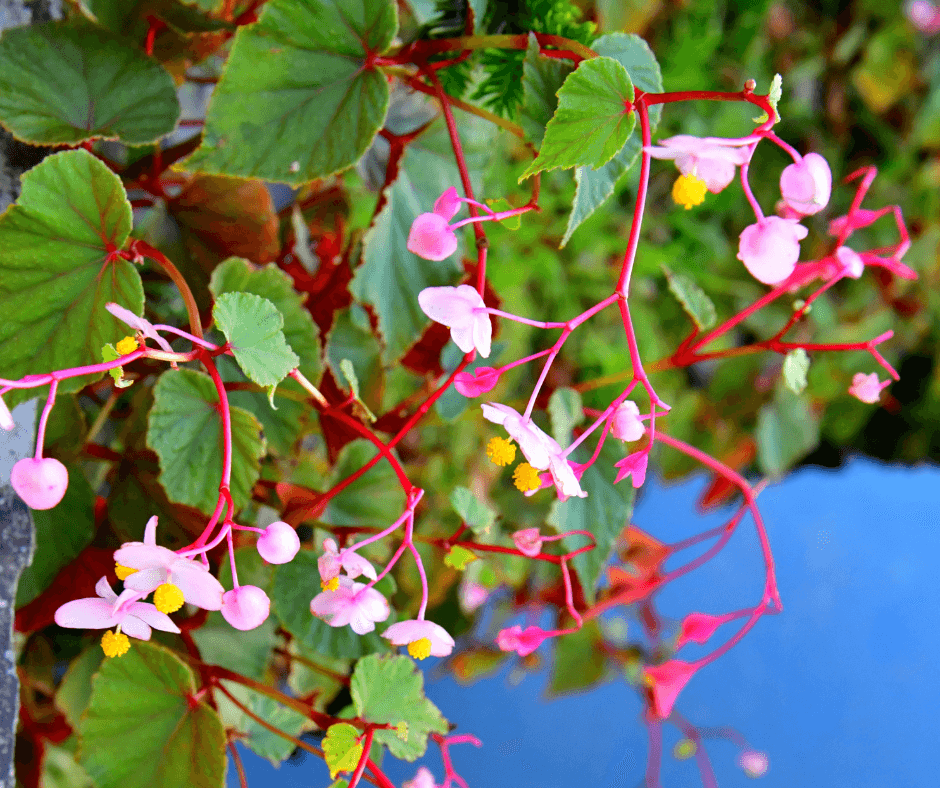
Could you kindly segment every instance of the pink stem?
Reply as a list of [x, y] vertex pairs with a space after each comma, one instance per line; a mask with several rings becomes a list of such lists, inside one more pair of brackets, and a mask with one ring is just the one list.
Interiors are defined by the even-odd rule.
[[48, 396], [40, 418], [37, 433], [35, 459], [42, 459], [42, 452], [46, 427], [48, 419], [55, 401], [58, 385], [58, 380], [53, 380], [50, 384]]

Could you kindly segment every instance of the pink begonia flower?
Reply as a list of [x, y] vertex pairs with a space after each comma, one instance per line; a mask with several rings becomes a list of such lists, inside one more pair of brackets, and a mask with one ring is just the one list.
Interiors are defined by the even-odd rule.
[[490, 589], [477, 582], [464, 578], [458, 589], [458, 598], [461, 609], [468, 614], [472, 613], [486, 602], [490, 594]]
[[15, 426], [15, 422], [9, 409], [3, 400], [2, 396], [0, 396], [0, 428], [1, 428], [7, 431], [12, 431]]
[[748, 777], [756, 779], [764, 775], [767, 771], [769, 767], [769, 759], [765, 752], [750, 750], [745, 750], [738, 755], [737, 762], [738, 765]]
[[940, 31], [940, 7], [927, 0], [914, 0], [905, 4], [905, 13], [909, 20], [922, 32], [929, 35]]
[[759, 281], [765, 284], [773, 285], [783, 281], [792, 274], [799, 256], [799, 241], [806, 237], [808, 230], [794, 219], [786, 219], [775, 216], [770, 216], [745, 228], [740, 235], [738, 258], [743, 262], [750, 273]]
[[60, 503], [68, 487], [68, 471], [59, 460], [49, 457], [43, 458], [23, 458], [15, 463], [10, 473], [10, 483], [18, 495], [32, 510], [47, 510], [55, 507]]
[[156, 544], [157, 515], [148, 519], [143, 542], [127, 542], [114, 553], [114, 560], [121, 566], [136, 570], [124, 580], [125, 588], [147, 595], [165, 584], [176, 587], [186, 602], [207, 610], [220, 610], [225, 589], [204, 564], [178, 555], [171, 550]]
[[413, 779], [403, 784], [402, 788], [438, 788], [431, 772], [426, 767], [422, 766], [418, 770]]
[[697, 668], [690, 664], [679, 660], [671, 660], [660, 665], [646, 668], [645, 673], [652, 681], [652, 689], [656, 714], [659, 718], [664, 720], [669, 718], [678, 695], [695, 672]]
[[257, 551], [266, 562], [272, 564], [282, 564], [290, 562], [296, 555], [300, 548], [300, 540], [295, 529], [284, 521], [275, 521], [269, 525], [261, 536], [257, 539], [256, 546]]
[[640, 419], [640, 412], [636, 403], [630, 400], [626, 400], [618, 406], [613, 415], [611, 422], [611, 433], [620, 440], [632, 442], [640, 439], [645, 432], [645, 427]]
[[549, 453], [549, 471], [559, 497], [563, 501], [570, 497], [576, 497], [583, 498], [588, 496], [587, 492], [582, 489], [578, 478], [571, 464], [560, 451]]
[[683, 618], [680, 634], [676, 645], [677, 649], [686, 643], [692, 641], [701, 644], [706, 643], [720, 626], [728, 620], [724, 617], [701, 613], [692, 613]]
[[156, 342], [161, 349], [167, 352], [173, 352], [172, 348], [168, 342], [156, 330], [154, 326], [150, 322], [143, 318], [139, 317], [129, 310], [113, 302], [106, 303], [106, 309], [115, 317], [137, 331], [139, 331], [146, 337], [151, 339]]
[[677, 135], [663, 140], [656, 146], [650, 146], [643, 148], [654, 158], [675, 160], [676, 166], [683, 175], [694, 175], [704, 181], [709, 191], [716, 194], [729, 185], [734, 178], [736, 167], [748, 162], [751, 154], [747, 147], [748, 143], [718, 138], [701, 138], [689, 135]]
[[518, 624], [500, 631], [497, 637], [497, 644], [502, 651], [513, 651], [522, 656], [527, 656], [536, 650], [551, 634], [536, 626], [530, 626], [523, 630]]
[[632, 476], [631, 481], [634, 488], [637, 489], [643, 485], [647, 471], [649, 451], [639, 451], [630, 455], [614, 464], [619, 470], [614, 482], [616, 484], [628, 476]]
[[496, 369], [487, 367], [477, 367], [474, 373], [462, 372], [455, 375], [454, 386], [459, 393], [468, 398], [476, 397], [493, 389], [499, 381], [499, 373]]
[[549, 469], [551, 454], [561, 454], [562, 450], [558, 443], [529, 419], [525, 419], [511, 407], [498, 403], [483, 403], [482, 407], [484, 416], [487, 420], [502, 425], [508, 433], [518, 444], [528, 463], [539, 471]]
[[61, 627], [89, 629], [109, 629], [118, 625], [126, 635], [142, 640], [150, 640], [152, 628], [177, 634], [181, 631], [166, 614], [159, 612], [153, 604], [137, 601], [130, 602], [124, 601], [119, 603], [119, 598], [109, 584], [106, 577], [102, 577], [95, 586], [97, 597], [79, 599], [68, 602], [58, 608], [54, 617], [55, 622]]
[[847, 391], [861, 401], [868, 404], [876, 404], [880, 398], [881, 392], [889, 383], [890, 381], [880, 382], [877, 373], [863, 374], [865, 373], [856, 373], [853, 377], [852, 384]]
[[377, 573], [372, 564], [353, 550], [347, 549], [339, 552], [335, 539], [327, 538], [323, 541], [324, 554], [318, 558], [318, 567], [322, 580], [325, 584], [339, 575], [342, 568], [351, 579], [364, 575], [373, 581], [377, 579]]
[[244, 585], [224, 593], [222, 600], [221, 614], [230, 625], [237, 629], [244, 631], [255, 629], [263, 623], [268, 617], [270, 609], [270, 601], [267, 595], [262, 589], [252, 585]]
[[450, 328], [451, 338], [463, 352], [467, 353], [475, 349], [485, 358], [491, 354], [492, 325], [482, 297], [474, 288], [468, 285], [460, 285], [455, 287], [433, 287], [422, 290], [418, 296], [419, 305], [424, 313], [434, 321]]
[[461, 199], [455, 187], [448, 187], [435, 202], [433, 209], [434, 213], [442, 217], [448, 221], [454, 217], [460, 208]]
[[388, 627], [382, 635], [394, 645], [399, 646], [405, 645], [414, 657], [422, 659], [429, 655], [439, 657], [448, 656], [452, 651], [456, 642], [444, 628], [433, 622], [425, 620], [415, 619], [398, 622]]
[[406, 245], [408, 250], [422, 258], [433, 261], [442, 261], [449, 257], [456, 251], [458, 244], [458, 239], [445, 218], [436, 213], [424, 213], [416, 217], [410, 230]]
[[375, 622], [385, 621], [391, 613], [389, 603], [379, 591], [341, 575], [337, 578], [338, 584], [336, 589], [323, 591], [313, 598], [310, 604], [311, 613], [333, 627], [340, 627], [349, 625], [356, 634], [362, 635], [375, 630]]
[[798, 163], [791, 164], [784, 169], [780, 178], [780, 188], [784, 201], [793, 211], [803, 215], [813, 215], [824, 209], [829, 202], [832, 188], [832, 173], [827, 161], [819, 154], [809, 153]]
[[537, 556], [541, 551], [543, 541], [539, 529], [534, 527], [515, 531], [512, 535], [512, 539], [517, 549], [525, 555], [531, 557]]
[[836, 249], [835, 256], [847, 276], [856, 279], [860, 278], [864, 270], [865, 264], [860, 255], [848, 247], [843, 246]]

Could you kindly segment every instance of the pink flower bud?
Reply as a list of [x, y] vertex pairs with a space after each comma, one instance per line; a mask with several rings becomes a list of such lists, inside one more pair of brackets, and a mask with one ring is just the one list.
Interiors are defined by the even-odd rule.
[[425, 213], [419, 215], [413, 222], [406, 245], [409, 251], [425, 259], [435, 261], [441, 261], [447, 258], [455, 252], [459, 241], [448, 225], [447, 219], [436, 213]]
[[860, 278], [865, 269], [865, 264], [861, 257], [853, 250], [847, 247], [843, 246], [836, 250], [835, 255], [841, 267], [849, 277], [856, 279]]
[[829, 202], [832, 186], [832, 173], [826, 160], [819, 154], [809, 153], [798, 163], [794, 163], [786, 167], [781, 174], [780, 183], [781, 194], [787, 205], [799, 214], [812, 215], [824, 209]]
[[871, 373], [867, 375], [863, 373], [856, 373], [853, 377], [852, 383], [848, 390], [850, 394], [854, 396], [864, 403], [871, 404], [878, 402], [882, 389], [888, 385], [888, 381], [880, 383], [877, 373]]
[[15, 424], [12, 415], [9, 409], [6, 405], [1, 396], [0, 397], [0, 428], [9, 431], [14, 430]]
[[433, 212], [448, 221], [450, 221], [458, 211], [460, 207], [461, 200], [455, 187], [450, 187], [442, 193], [435, 203]]
[[745, 228], [740, 235], [739, 252], [737, 256], [756, 279], [764, 284], [773, 285], [781, 282], [791, 275], [799, 258], [799, 241], [806, 237], [808, 230], [793, 219], [785, 219], [775, 216], [770, 216]]
[[540, 553], [542, 545], [542, 539], [538, 528], [528, 528], [513, 532], [512, 539], [517, 549], [525, 555], [531, 557], [537, 556]]
[[491, 591], [481, 584], [474, 581], [465, 579], [458, 588], [458, 598], [461, 609], [464, 613], [469, 614], [473, 612], [478, 608], [485, 603]]
[[747, 776], [751, 778], [758, 778], [764, 775], [769, 767], [769, 760], [767, 755], [762, 752], [750, 750], [745, 750], [738, 756], [737, 763]]
[[697, 670], [694, 666], [679, 660], [670, 660], [663, 664], [645, 669], [646, 675], [651, 682], [656, 714], [659, 718], [664, 720], [669, 718], [678, 695]]
[[487, 367], [477, 367], [474, 373], [461, 372], [455, 376], [454, 385], [457, 391], [464, 396], [470, 398], [478, 396], [493, 389], [499, 381], [499, 373], [496, 369]]
[[68, 485], [68, 472], [64, 465], [54, 458], [25, 458], [18, 461], [12, 468], [10, 480], [14, 489], [23, 501], [31, 508], [37, 510], [46, 510], [55, 507], [62, 500]]
[[530, 626], [523, 630], [520, 626], [516, 625], [499, 631], [497, 638], [497, 644], [502, 651], [514, 651], [521, 656], [526, 656], [536, 650], [541, 645], [543, 641], [552, 635], [536, 626]]
[[725, 622], [727, 618], [701, 613], [691, 613], [683, 620], [680, 634], [677, 644], [678, 648], [690, 641], [702, 644], [706, 643], [720, 626]]
[[628, 476], [632, 476], [631, 481], [634, 488], [637, 489], [643, 485], [647, 471], [649, 451], [647, 450], [633, 453], [614, 464], [619, 469], [614, 484], [618, 483]]
[[296, 555], [300, 548], [300, 540], [294, 528], [282, 521], [276, 521], [267, 527], [264, 532], [257, 540], [256, 548], [263, 559], [269, 564], [282, 564], [290, 562]]
[[270, 600], [262, 589], [252, 585], [244, 585], [226, 592], [222, 598], [221, 613], [228, 623], [235, 628], [241, 630], [249, 630], [257, 628], [267, 619], [270, 609]]
[[623, 441], [635, 441], [640, 439], [646, 431], [640, 417], [639, 409], [635, 402], [628, 400], [622, 403], [614, 413], [611, 423], [611, 433], [617, 438]]

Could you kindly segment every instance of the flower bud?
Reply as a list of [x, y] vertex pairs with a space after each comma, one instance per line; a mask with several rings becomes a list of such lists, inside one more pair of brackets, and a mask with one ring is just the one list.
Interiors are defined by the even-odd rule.
[[454, 386], [459, 393], [468, 398], [476, 397], [493, 389], [499, 381], [499, 374], [496, 369], [488, 367], [478, 367], [474, 373], [460, 372], [455, 377]]
[[640, 439], [646, 431], [639, 415], [639, 409], [635, 402], [626, 399], [615, 411], [611, 423], [611, 433], [617, 438], [623, 441], [635, 441]]
[[413, 222], [406, 245], [409, 251], [425, 259], [435, 261], [441, 261], [447, 258], [455, 252], [458, 244], [457, 236], [450, 228], [446, 219], [437, 213], [425, 213], [419, 215]]
[[756, 279], [764, 284], [773, 285], [781, 282], [791, 275], [799, 258], [799, 241], [806, 237], [808, 230], [793, 219], [785, 219], [775, 216], [770, 216], [745, 228], [740, 235], [739, 252], [737, 256]]
[[781, 174], [780, 183], [781, 194], [788, 206], [799, 214], [812, 215], [824, 209], [829, 202], [832, 186], [832, 173], [826, 160], [819, 154], [809, 153], [798, 163], [794, 163], [786, 167]]
[[222, 598], [221, 613], [228, 623], [235, 628], [243, 631], [257, 628], [267, 619], [270, 609], [270, 601], [266, 593], [261, 589], [252, 585], [243, 585], [225, 593]]
[[296, 555], [300, 548], [300, 540], [294, 528], [282, 521], [276, 521], [267, 527], [264, 532], [257, 540], [256, 548], [263, 559], [269, 564], [282, 564], [290, 562]]
[[22, 500], [31, 508], [37, 510], [46, 510], [55, 507], [62, 500], [68, 485], [68, 472], [64, 465], [55, 458], [23, 458], [13, 466], [10, 479], [11, 484]]

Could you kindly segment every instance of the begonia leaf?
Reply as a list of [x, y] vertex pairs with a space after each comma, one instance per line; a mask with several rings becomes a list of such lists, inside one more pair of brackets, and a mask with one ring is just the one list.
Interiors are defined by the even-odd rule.
[[783, 365], [783, 377], [785, 385], [795, 394], [801, 394], [807, 386], [807, 375], [810, 364], [810, 359], [805, 349], [797, 348], [786, 353]]
[[396, 655], [369, 655], [358, 662], [351, 681], [350, 690], [357, 715], [365, 721], [376, 723], [389, 723], [396, 726], [403, 722], [407, 724], [408, 738], [403, 742], [395, 730], [375, 729], [375, 740], [386, 745], [393, 756], [411, 762], [422, 756], [426, 750], [428, 735], [433, 732], [443, 734], [448, 731], [448, 724], [434, 704], [424, 696], [423, 676], [409, 657]]
[[217, 326], [225, 336], [240, 367], [250, 380], [262, 386], [274, 386], [284, 379], [290, 371], [298, 366], [299, 358], [288, 345], [283, 331], [284, 319], [281, 313], [271, 301], [252, 293], [239, 292], [223, 294], [217, 297], [213, 310], [213, 317]]
[[561, 59], [548, 57], [540, 54], [540, 47], [534, 34], [530, 33], [528, 45], [523, 63], [523, 99], [519, 113], [519, 122], [526, 134], [527, 138], [537, 146], [541, 145], [547, 124], [554, 114], [558, 104], [557, 93], [573, 69], [571, 64]]
[[620, 62], [610, 57], [600, 57], [581, 62], [577, 69], [568, 76], [558, 93], [558, 107], [546, 128], [539, 154], [519, 178], [520, 182], [534, 174], [547, 170], [588, 165], [596, 169], [602, 167], [621, 149], [632, 134], [636, 120], [632, 107], [634, 89], [628, 72]]
[[323, 743], [323, 749], [325, 753], [325, 760], [330, 772], [331, 779], [335, 779], [339, 772], [354, 770], [363, 753], [363, 745], [359, 740], [361, 733], [358, 729], [347, 723], [336, 723], [328, 727]]
[[201, 147], [182, 166], [193, 171], [299, 184], [348, 168], [360, 158], [383, 123], [390, 99], [387, 76], [369, 62], [372, 56], [386, 51], [397, 31], [396, 4], [390, 0], [272, 0], [264, 5], [259, 22], [239, 28], [225, 71], [209, 105]]
[[[218, 711], [224, 725], [241, 733], [239, 741], [258, 755], [267, 760], [277, 768], [295, 749], [293, 742], [267, 729], [238, 707], [221, 692], [217, 697]], [[234, 682], [222, 681], [225, 688], [242, 703], [258, 716], [282, 731], [296, 738], [306, 729], [313, 726], [310, 719], [293, 708], [283, 705], [266, 695]], [[247, 633], [237, 632], [239, 636]]]
[[[23, 176], [19, 201], [0, 216], [0, 348], [0, 369], [6, 379], [99, 362], [102, 345], [119, 342], [127, 333], [127, 326], [106, 311], [105, 303], [116, 302], [138, 315], [143, 313], [143, 289], [140, 277], [131, 261], [109, 258], [109, 250], [122, 248], [131, 230], [131, 208], [119, 177], [84, 149], [50, 155]], [[74, 392], [102, 376], [98, 373], [60, 381], [59, 392]], [[9, 391], [4, 397], [9, 408], [36, 395], [34, 391]]]
[[571, 438], [572, 429], [584, 420], [584, 415], [582, 399], [579, 392], [572, 388], [562, 387], [555, 390], [549, 398], [548, 410], [553, 438], [562, 445], [567, 445]]
[[[154, 403], [148, 418], [147, 445], [157, 453], [160, 461], [160, 482], [171, 501], [193, 506], [210, 515], [215, 508], [222, 476], [223, 433], [216, 389], [208, 375], [187, 369], [165, 371], [154, 386]], [[237, 509], [248, 504], [251, 489], [259, 475], [260, 459], [264, 454], [264, 443], [259, 422], [251, 414], [236, 407], [231, 407], [232, 446], [233, 450], [230, 492]]]
[[777, 479], [794, 464], [817, 445], [819, 440], [819, 421], [804, 398], [785, 388], [777, 391], [774, 401], [765, 405], [759, 410], [755, 435], [757, 442], [757, 460], [762, 472]]
[[708, 330], [716, 324], [717, 320], [716, 308], [706, 293], [688, 275], [675, 273], [663, 264], [663, 271], [667, 279], [669, 289], [679, 302], [700, 331]]
[[15, 137], [33, 144], [72, 144], [95, 138], [119, 139], [127, 144], [138, 145], [152, 142], [173, 131], [180, 112], [175, 86], [169, 73], [124, 37], [85, 23], [49, 22], [6, 30], [0, 39], [0, 120]]
[[444, 565], [451, 567], [459, 571], [464, 571], [470, 563], [478, 558], [473, 552], [459, 545], [453, 545], [444, 558]]
[[554, 648], [554, 658], [551, 669], [550, 690], [552, 694], [560, 694], [582, 690], [595, 684], [603, 677], [606, 665], [605, 651], [599, 646], [605, 640], [597, 621], [586, 621], [581, 629], [553, 640]]
[[451, 505], [461, 518], [474, 533], [478, 534], [487, 532], [495, 520], [496, 514], [489, 506], [482, 502], [466, 487], [458, 486], [453, 491], [450, 498]]
[[120, 657], [106, 660], [94, 679], [90, 703], [79, 724], [79, 761], [99, 788], [176, 788], [182, 784], [192, 788], [222, 788], [225, 783], [225, 731], [217, 713], [203, 700], [195, 701], [196, 685], [193, 671], [171, 652], [160, 646], [135, 640], [127, 653]]

